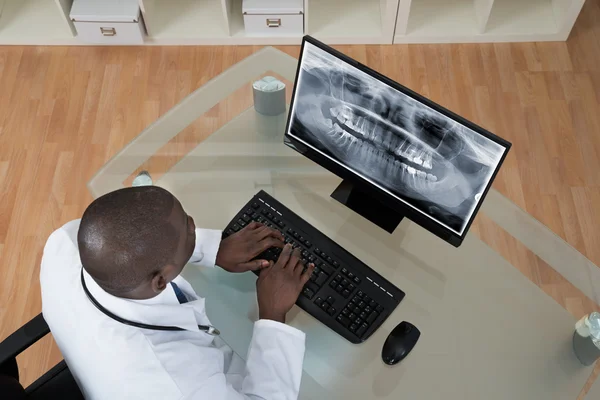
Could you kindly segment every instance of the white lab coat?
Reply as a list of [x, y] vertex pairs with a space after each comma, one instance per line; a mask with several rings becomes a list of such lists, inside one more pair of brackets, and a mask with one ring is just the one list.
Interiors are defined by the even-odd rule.
[[[40, 276], [44, 317], [70, 369], [86, 398], [95, 400], [206, 399], [296, 399], [299, 391], [305, 345], [305, 334], [287, 325], [267, 320], [258, 320], [255, 325], [246, 363], [220, 339], [200, 331], [196, 325], [211, 325], [205, 311], [205, 300], [197, 295], [189, 283], [180, 276], [173, 280], [191, 301], [184, 304], [179, 303], [171, 286], [154, 298], [140, 301], [118, 298], [107, 293], [84, 271], [85, 282], [92, 295], [107, 309], [119, 316], [133, 321], [156, 325], [169, 325], [181, 327], [186, 331], [169, 332], [141, 329], [122, 324], [108, 317], [95, 308], [83, 291], [80, 279], [81, 265], [76, 239], [80, 220], [68, 223], [50, 235], [44, 250]], [[219, 231], [197, 229], [197, 247], [192, 258], [197, 264], [209, 267], [214, 266], [221, 235]]]

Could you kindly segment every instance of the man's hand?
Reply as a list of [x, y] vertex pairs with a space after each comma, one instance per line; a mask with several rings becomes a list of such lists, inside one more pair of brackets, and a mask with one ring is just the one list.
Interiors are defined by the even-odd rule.
[[222, 240], [216, 258], [216, 264], [227, 271], [232, 272], [243, 272], [268, 267], [270, 263], [266, 260], [258, 260], [250, 261], [269, 248], [274, 247], [282, 248], [284, 245], [282, 234], [278, 231], [267, 227], [257, 222], [252, 222], [243, 229], [236, 233]]
[[262, 271], [257, 281], [257, 293], [260, 319], [268, 319], [280, 322], [285, 322], [285, 316], [289, 310], [293, 307], [304, 286], [309, 279], [314, 269], [314, 264], [310, 263], [304, 274], [303, 271], [304, 266], [300, 259], [301, 254], [299, 249], [292, 250], [292, 245], [286, 244], [277, 262]]

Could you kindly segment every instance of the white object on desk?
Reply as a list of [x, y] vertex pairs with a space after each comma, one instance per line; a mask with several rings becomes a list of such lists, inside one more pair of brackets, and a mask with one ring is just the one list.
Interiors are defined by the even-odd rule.
[[110, 44], [119, 45], [144, 44], [144, 29], [140, 14], [140, 9], [137, 0], [75, 0], [70, 13], [70, 17], [74, 23], [77, 31], [78, 37], [83, 42], [95, 44]]
[[242, 12], [243, 12], [245, 30], [247, 36], [302, 36], [304, 32], [304, 12], [302, 0], [243, 0]]
[[279, 115], [285, 112], [286, 108], [286, 102], [285, 93], [286, 84], [271, 76], [267, 76], [253, 83], [253, 96], [255, 109], [258, 113], [269, 116]]

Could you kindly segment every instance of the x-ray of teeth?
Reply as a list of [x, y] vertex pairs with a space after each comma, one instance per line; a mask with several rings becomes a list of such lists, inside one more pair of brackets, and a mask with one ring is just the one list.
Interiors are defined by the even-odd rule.
[[407, 204], [458, 234], [462, 235], [506, 149], [499, 144], [470, 129], [307, 42], [302, 57], [292, 112], [292, 118], [288, 134], [323, 153], [333, 160], [363, 177]]

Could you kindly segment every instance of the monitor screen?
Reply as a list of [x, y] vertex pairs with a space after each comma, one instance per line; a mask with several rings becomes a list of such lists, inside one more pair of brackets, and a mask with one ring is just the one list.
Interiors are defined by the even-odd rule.
[[450, 116], [437, 110], [433, 103], [391, 81], [386, 82], [368, 69], [322, 46], [304, 40], [290, 117], [286, 134], [379, 189], [403, 204], [459, 236], [463, 236], [507, 151], [509, 146], [503, 145], [501, 139], [493, 140], [494, 134], [478, 132]]

